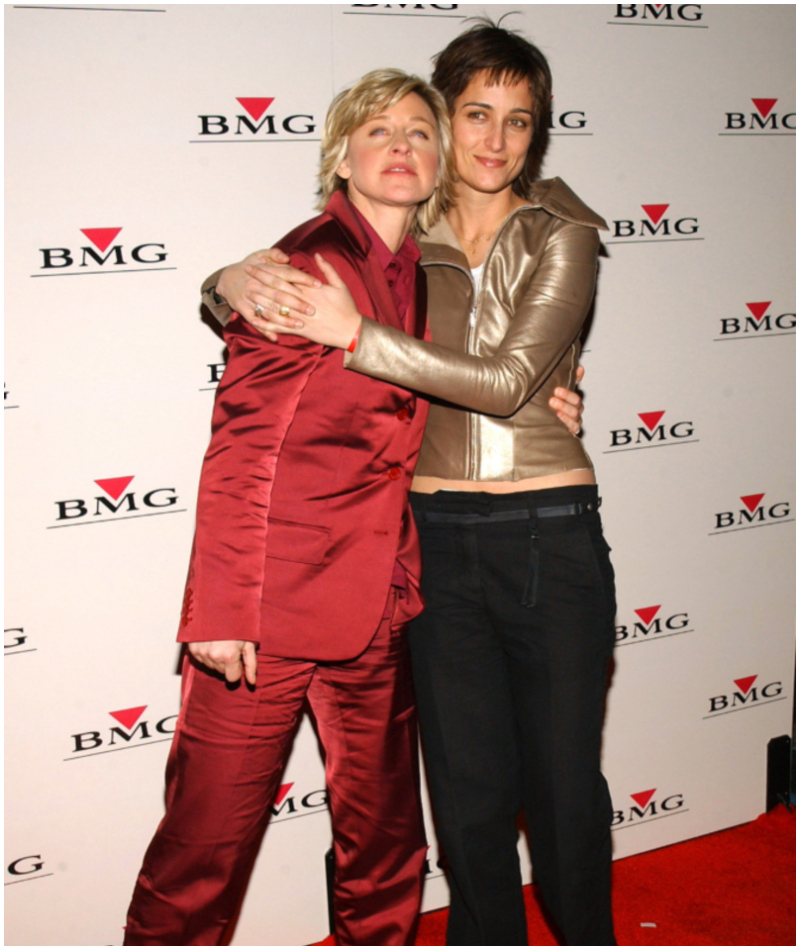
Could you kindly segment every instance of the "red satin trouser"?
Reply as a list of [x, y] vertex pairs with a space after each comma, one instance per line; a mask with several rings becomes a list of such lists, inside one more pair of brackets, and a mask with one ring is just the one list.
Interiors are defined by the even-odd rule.
[[385, 618], [366, 652], [349, 662], [325, 664], [259, 655], [257, 688], [228, 687], [224, 680], [187, 661], [184, 667], [182, 707], [167, 767], [167, 811], [146, 854], [129, 909], [125, 945], [218, 945], [239, 906], [278, 785], [304, 699], [308, 696], [325, 754], [336, 864], [335, 893], [335, 936], [339, 945], [409, 945], [419, 909], [426, 846], [420, 806], [416, 718], [404, 628], [393, 628]]

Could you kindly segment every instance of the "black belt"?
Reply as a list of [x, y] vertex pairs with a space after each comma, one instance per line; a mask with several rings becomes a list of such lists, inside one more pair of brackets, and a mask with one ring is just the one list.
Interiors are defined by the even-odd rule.
[[493, 512], [485, 515], [470, 513], [453, 513], [425, 510], [423, 516], [426, 521], [437, 523], [474, 524], [483, 524], [493, 522], [506, 522], [526, 520], [537, 518], [559, 517], [580, 515], [585, 512], [594, 512], [598, 506], [592, 502], [585, 504], [576, 503], [565, 505], [519, 510], [501, 511]]

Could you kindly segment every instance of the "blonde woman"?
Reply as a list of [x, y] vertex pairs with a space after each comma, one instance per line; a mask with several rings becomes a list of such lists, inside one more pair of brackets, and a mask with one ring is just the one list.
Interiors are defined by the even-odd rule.
[[[344, 371], [340, 353], [295, 337], [276, 347], [240, 319], [233, 319], [224, 330], [230, 358], [216, 396], [211, 443], [204, 461], [198, 499], [196, 532], [178, 640], [187, 644], [181, 711], [167, 769], [167, 812], [144, 859], [129, 912], [125, 945], [217, 945], [222, 941], [241, 900], [304, 701], [309, 700], [324, 750], [336, 858], [335, 935], [341, 945], [403, 945], [413, 941], [426, 848], [419, 800], [416, 720], [404, 624], [421, 609], [419, 549], [407, 498], [428, 407], [405, 388]], [[318, 276], [319, 253], [333, 263], [362, 314], [417, 339], [426, 332], [424, 286], [411, 229], [429, 226], [446, 206], [450, 187], [449, 124], [443, 99], [424, 82], [395, 70], [373, 71], [333, 101], [322, 142], [323, 214], [287, 234], [280, 245], [295, 267]]]

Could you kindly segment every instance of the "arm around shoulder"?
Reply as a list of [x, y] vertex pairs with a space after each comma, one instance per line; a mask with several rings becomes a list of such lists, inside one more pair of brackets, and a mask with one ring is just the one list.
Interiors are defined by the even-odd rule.
[[[580, 332], [594, 293], [599, 239], [595, 228], [555, 220], [547, 245], [508, 326], [505, 336], [493, 354], [485, 357], [455, 351], [410, 337], [396, 330], [365, 320], [354, 353], [345, 355], [345, 367], [414, 389], [482, 413], [507, 417], [517, 411], [545, 381]], [[463, 314], [458, 317], [466, 321], [469, 315]]]

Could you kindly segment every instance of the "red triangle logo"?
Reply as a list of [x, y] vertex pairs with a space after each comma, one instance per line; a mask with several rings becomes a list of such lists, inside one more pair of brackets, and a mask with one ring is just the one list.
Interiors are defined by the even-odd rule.
[[294, 783], [287, 783], [280, 786], [274, 802], [275, 805], [280, 805], [292, 787]]
[[134, 707], [127, 709], [110, 712], [109, 714], [128, 730], [133, 727], [147, 707], [146, 705], [139, 707]]
[[762, 118], [766, 118], [778, 100], [774, 98], [773, 99], [759, 98], [753, 98], [752, 101]]
[[739, 688], [742, 694], [746, 694], [750, 689], [752, 685], [757, 678], [757, 675], [756, 675], [734, 680], [735, 685]]
[[651, 433], [658, 424], [665, 413], [665, 411], [656, 411], [654, 412], [638, 413], [639, 417], [644, 423]]
[[650, 801], [656, 790], [655, 788], [653, 789], [631, 794], [631, 798], [643, 809]]
[[658, 223], [668, 208], [670, 204], [649, 204], [647, 205], [641, 205], [642, 208], [651, 220], [653, 224], [658, 224]]
[[771, 301], [759, 302], [747, 303], [746, 305], [757, 321], [760, 321], [763, 317], [771, 303]]
[[80, 228], [81, 232], [102, 252], [105, 252], [108, 247], [120, 232], [123, 228], [120, 227], [116, 228]]
[[651, 607], [636, 609], [634, 612], [638, 615], [645, 625], [649, 625], [658, 611], [660, 610], [661, 605], [651, 606]]
[[741, 496], [741, 500], [752, 514], [763, 498], [765, 493], [760, 494], [756, 494], [745, 496]]
[[135, 476], [122, 477], [94, 480], [98, 486], [115, 500], [119, 499], [120, 495], [124, 492]]
[[266, 111], [274, 100], [274, 97], [270, 98], [237, 97], [237, 100], [251, 117], [257, 122]]

